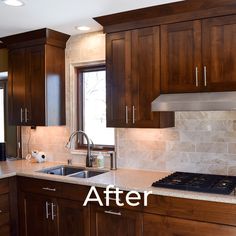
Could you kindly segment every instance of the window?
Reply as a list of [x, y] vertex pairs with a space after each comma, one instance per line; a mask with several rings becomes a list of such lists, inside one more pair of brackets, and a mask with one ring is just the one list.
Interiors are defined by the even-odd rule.
[[[115, 141], [114, 132], [114, 128], [107, 128], [106, 125], [106, 74], [105, 67], [94, 67], [90, 68], [79, 68], [78, 95], [78, 103], [79, 119], [78, 123], [79, 129], [82, 129], [89, 137], [93, 142], [95, 144], [95, 148], [102, 149], [106, 149], [113, 148]], [[79, 140], [82, 147], [85, 143], [85, 140], [81, 140], [79, 136]]]
[[0, 142], [5, 142], [5, 120], [4, 105], [4, 98], [5, 96], [4, 91], [4, 87], [0, 85]]

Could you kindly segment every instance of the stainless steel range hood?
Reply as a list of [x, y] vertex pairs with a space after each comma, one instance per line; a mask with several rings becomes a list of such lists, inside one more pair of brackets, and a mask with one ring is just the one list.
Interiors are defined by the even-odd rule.
[[208, 93], [192, 93], [170, 94], [163, 94], [156, 98], [152, 103], [152, 111], [219, 111], [236, 110], [236, 92], [212, 92]]

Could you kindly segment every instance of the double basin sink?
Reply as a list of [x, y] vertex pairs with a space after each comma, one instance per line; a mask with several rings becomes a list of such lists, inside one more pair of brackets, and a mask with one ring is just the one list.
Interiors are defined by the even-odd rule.
[[63, 166], [60, 166], [44, 169], [37, 172], [44, 173], [54, 175], [66, 176], [70, 177], [83, 178], [88, 178], [93, 177], [107, 172], [109, 171], [100, 170], [88, 169], [81, 167], [71, 166], [65, 165], [61, 165]]

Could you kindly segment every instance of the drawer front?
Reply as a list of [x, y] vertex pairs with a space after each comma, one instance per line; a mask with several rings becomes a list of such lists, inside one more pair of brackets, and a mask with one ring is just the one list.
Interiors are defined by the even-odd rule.
[[[114, 207], [118, 207], [126, 209], [135, 210], [140, 211], [138, 210], [142, 210], [143, 206], [143, 194], [141, 193], [139, 193], [141, 198], [140, 200], [130, 200], [131, 203], [139, 202], [139, 205], [135, 206], [132, 206], [128, 204], [126, 200], [127, 200], [126, 197], [129, 192], [125, 191], [122, 191], [124, 192], [119, 194], [119, 198], [117, 199], [115, 193], [110, 193], [109, 196], [109, 206]], [[101, 188], [96, 188], [102, 201], [105, 207], [106, 203], [106, 194], [103, 192], [107, 189]], [[118, 206], [116, 202], [124, 204], [123, 206]], [[130, 195], [130, 197], [134, 197], [134, 195]], [[114, 191], [114, 189], [111, 189], [109, 190]], [[95, 197], [94, 194], [93, 197]]]
[[236, 204], [230, 204], [213, 202], [196, 200], [179, 198], [153, 195], [148, 196], [148, 206], [143, 208], [146, 213], [158, 214], [160, 215], [167, 216], [176, 217], [184, 219], [197, 220], [206, 222], [223, 224], [228, 225], [236, 226]]
[[9, 195], [7, 194], [2, 194], [4, 195], [0, 195], [0, 226], [7, 224], [8, 224], [10, 219], [9, 218]]
[[74, 184], [64, 184], [63, 182], [62, 187], [62, 193], [61, 197], [67, 199], [73, 200], [80, 201], [84, 202], [86, 198], [90, 188], [89, 186], [78, 185]]
[[48, 196], [52, 196], [59, 197], [61, 196], [61, 192], [62, 184], [58, 182], [44, 180], [38, 179], [29, 178], [21, 177], [17, 180], [19, 180], [19, 189], [24, 192], [37, 193], [42, 194]]
[[4, 194], [9, 192], [9, 179], [7, 178], [5, 179], [1, 179], [0, 182], [0, 194]]

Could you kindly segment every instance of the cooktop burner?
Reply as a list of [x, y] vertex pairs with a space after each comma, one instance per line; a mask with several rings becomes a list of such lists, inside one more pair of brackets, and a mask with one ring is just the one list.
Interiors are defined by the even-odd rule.
[[236, 177], [232, 176], [215, 175], [203, 174], [190, 173], [182, 172], [176, 172], [160, 180], [153, 183], [152, 186], [157, 187], [169, 188], [174, 189], [193, 191], [200, 192], [212, 193], [221, 194], [230, 194], [235, 189], [236, 185]]

